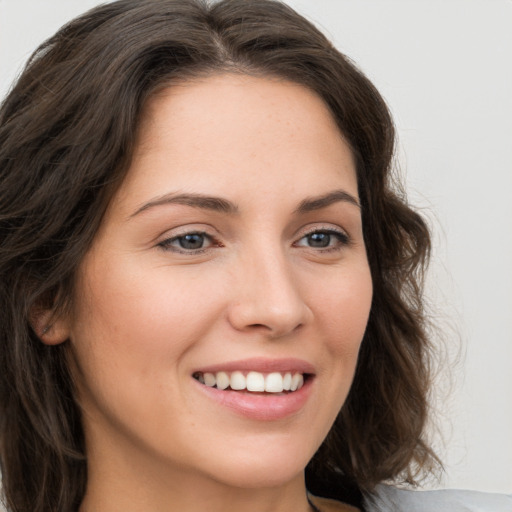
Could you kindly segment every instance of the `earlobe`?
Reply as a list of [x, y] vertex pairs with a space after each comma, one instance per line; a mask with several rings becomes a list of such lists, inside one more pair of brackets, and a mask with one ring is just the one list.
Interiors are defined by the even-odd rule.
[[45, 344], [50, 345], [55, 345], [65, 342], [69, 337], [69, 331], [68, 322], [64, 319], [55, 315], [53, 311], [49, 310], [44, 310], [33, 314], [31, 320], [31, 325], [39, 339]]

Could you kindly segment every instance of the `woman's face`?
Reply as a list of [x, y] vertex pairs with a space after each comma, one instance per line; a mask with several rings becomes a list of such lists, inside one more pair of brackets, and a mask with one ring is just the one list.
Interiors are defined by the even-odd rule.
[[211, 479], [236, 486], [274, 486], [299, 476], [329, 430], [349, 391], [370, 308], [372, 287], [364, 244], [353, 157], [323, 102], [309, 90], [292, 83], [272, 79], [223, 74], [168, 88], [150, 100], [144, 115], [131, 168], [108, 211], [96, 239], [80, 267], [73, 313], [66, 321], [92, 472], [95, 464], [132, 465], [142, 471], [152, 468]]

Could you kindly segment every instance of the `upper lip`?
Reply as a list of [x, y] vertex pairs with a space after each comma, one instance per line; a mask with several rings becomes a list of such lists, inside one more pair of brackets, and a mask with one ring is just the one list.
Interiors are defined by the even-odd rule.
[[193, 373], [216, 373], [222, 371], [226, 372], [241, 371], [254, 371], [262, 373], [281, 372], [281, 373], [290, 372], [309, 374], [315, 374], [314, 367], [311, 363], [304, 360], [296, 358], [268, 358], [259, 357], [214, 364], [196, 369]]

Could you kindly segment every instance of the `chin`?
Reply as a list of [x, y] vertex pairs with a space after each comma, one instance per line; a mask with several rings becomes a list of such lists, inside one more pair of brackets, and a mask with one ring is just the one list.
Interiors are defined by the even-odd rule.
[[234, 457], [217, 464], [214, 470], [210, 469], [209, 473], [217, 480], [232, 487], [252, 489], [277, 487], [282, 486], [298, 478], [302, 478], [304, 470], [312, 455], [303, 453], [298, 449], [291, 453], [285, 450], [270, 450], [266, 453], [256, 452], [246, 453], [239, 457]]

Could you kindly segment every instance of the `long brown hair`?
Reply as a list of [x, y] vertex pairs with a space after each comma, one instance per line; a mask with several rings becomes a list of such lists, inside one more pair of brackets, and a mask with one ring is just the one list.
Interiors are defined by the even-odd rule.
[[0, 457], [6, 503], [11, 510], [27, 512], [68, 511], [78, 509], [87, 484], [87, 461], [80, 415], [66, 361], [67, 343], [51, 347], [41, 343], [30, 322], [35, 310], [49, 308], [58, 313], [70, 306], [75, 273], [100, 224], [106, 208], [129, 166], [140, 114], [148, 97], [160, 88], [191, 77], [225, 71], [283, 78], [308, 87], [323, 99], [355, 154], [365, 239], [374, 287], [374, 298], [352, 388], [332, 430], [307, 468], [307, 484], [314, 490], [328, 480], [346, 481], [362, 490], [371, 490], [376, 483], [390, 479], [412, 482], [421, 471], [428, 471], [438, 461], [424, 438], [430, 380], [430, 347], [425, 327], [422, 294], [422, 280], [430, 249], [429, 231], [421, 217], [411, 209], [393, 181], [394, 126], [384, 101], [371, 82], [310, 23], [282, 3], [270, 0], [224, 0], [213, 4], [200, 0], [123, 0], [97, 7], [65, 26], [36, 51], [0, 109]]

